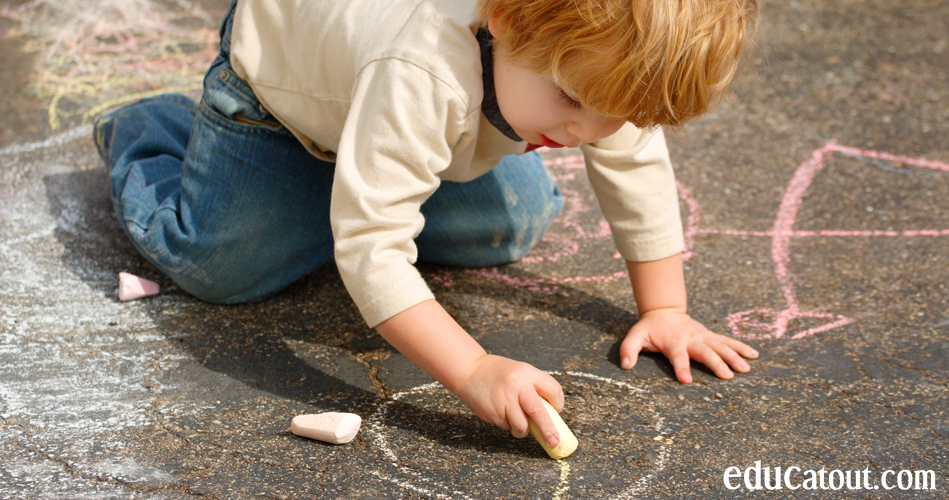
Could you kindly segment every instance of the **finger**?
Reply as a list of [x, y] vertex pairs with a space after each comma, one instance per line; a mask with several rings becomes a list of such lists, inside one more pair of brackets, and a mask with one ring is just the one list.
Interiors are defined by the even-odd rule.
[[631, 369], [636, 364], [639, 354], [643, 347], [643, 338], [645, 338], [645, 334], [640, 334], [631, 330], [630, 332], [621, 344], [619, 351], [620, 359], [620, 367], [625, 370]]
[[742, 356], [729, 346], [722, 342], [712, 340], [709, 345], [720, 357], [726, 363], [734, 370], [743, 373], [750, 371], [750, 365], [746, 362]]
[[521, 407], [534, 424], [539, 430], [548, 447], [554, 447], [559, 443], [560, 438], [556, 428], [542, 401], [540, 396], [535, 393], [533, 394], [524, 394], [521, 401]]
[[484, 418], [482, 419], [506, 431], [510, 431], [511, 427], [507, 419], [498, 418], [489, 420]]
[[749, 359], [755, 359], [759, 356], [759, 352], [750, 346], [742, 342], [732, 338], [719, 335], [719, 340], [724, 344], [736, 352], [743, 357]]
[[693, 381], [690, 370], [690, 362], [688, 352], [683, 348], [668, 352], [667, 356], [673, 367], [677, 380], [684, 384], [688, 384]]
[[563, 410], [564, 405], [564, 396], [562, 388], [559, 382], [554, 378], [548, 374], [541, 372], [541, 376], [534, 383], [534, 388], [538, 395], [550, 403], [558, 412]]
[[695, 360], [703, 364], [715, 373], [715, 375], [722, 379], [730, 379], [734, 377], [733, 373], [714, 349], [703, 343], [699, 343], [694, 348], [691, 354]]
[[529, 433], [529, 425], [527, 417], [518, 402], [509, 406], [506, 416], [510, 431], [513, 436], [518, 439], [526, 437]]
[[474, 406], [467, 401], [464, 401], [467, 406], [482, 420], [487, 423], [498, 427], [506, 431], [510, 431], [510, 426], [505, 416], [488, 411], [488, 408], [478, 406]]

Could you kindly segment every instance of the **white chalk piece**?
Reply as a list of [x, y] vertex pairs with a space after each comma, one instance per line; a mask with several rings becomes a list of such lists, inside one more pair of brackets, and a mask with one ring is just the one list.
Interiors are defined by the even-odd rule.
[[542, 398], [543, 404], [555, 426], [559, 436], [559, 441], [557, 445], [553, 447], [549, 447], [546, 443], [539, 429], [532, 420], [529, 419], [529, 428], [531, 433], [552, 459], [559, 460], [565, 458], [573, 453], [578, 448], [578, 440], [557, 412], [547, 401]]
[[128, 301], [159, 294], [159, 285], [149, 280], [124, 272], [119, 272], [119, 283], [118, 298], [122, 301]]
[[359, 430], [361, 423], [361, 417], [357, 414], [338, 412], [325, 412], [327, 413], [300, 415], [292, 418], [290, 430], [293, 434], [333, 444], [343, 444], [351, 442]]

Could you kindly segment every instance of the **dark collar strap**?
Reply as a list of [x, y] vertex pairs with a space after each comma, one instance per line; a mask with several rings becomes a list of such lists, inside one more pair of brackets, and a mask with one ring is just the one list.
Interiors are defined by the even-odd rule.
[[514, 131], [502, 115], [498, 105], [493, 72], [492, 36], [487, 28], [481, 27], [477, 34], [481, 54], [481, 60], [483, 71], [482, 77], [484, 92], [484, 97], [482, 103], [482, 111], [488, 121], [507, 137], [518, 142], [524, 141]]

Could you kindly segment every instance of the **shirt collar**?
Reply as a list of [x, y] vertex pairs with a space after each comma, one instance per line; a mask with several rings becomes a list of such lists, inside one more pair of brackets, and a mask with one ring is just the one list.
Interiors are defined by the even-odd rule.
[[484, 94], [481, 108], [483, 113], [489, 122], [507, 137], [518, 142], [524, 141], [515, 132], [502, 115], [497, 100], [493, 71], [493, 58], [492, 43], [493, 37], [487, 28], [483, 27], [478, 30], [477, 34], [481, 55], [481, 60], [483, 71], [482, 75]]

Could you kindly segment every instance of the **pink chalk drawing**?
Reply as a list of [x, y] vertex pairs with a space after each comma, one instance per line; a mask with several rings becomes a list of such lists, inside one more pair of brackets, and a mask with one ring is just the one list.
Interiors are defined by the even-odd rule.
[[761, 308], [737, 312], [729, 315], [726, 320], [733, 335], [741, 337], [760, 339], [777, 339], [787, 335], [790, 321], [801, 318], [813, 318], [827, 320], [824, 324], [794, 333], [789, 338], [799, 339], [853, 323], [859, 319], [817, 310], [803, 310], [797, 297], [794, 281], [789, 268], [791, 238], [821, 236], [872, 237], [876, 236], [891, 237], [949, 236], [949, 229], [937, 230], [889, 230], [851, 231], [843, 230], [797, 231], [793, 229], [803, 199], [816, 174], [823, 168], [825, 159], [829, 154], [840, 153], [848, 156], [876, 160], [884, 160], [936, 170], [949, 171], [949, 163], [940, 162], [842, 146], [832, 142], [813, 151], [810, 157], [799, 166], [786, 189], [771, 231], [763, 232], [727, 230], [703, 230], [699, 228], [700, 217], [697, 203], [688, 190], [680, 185], [680, 194], [689, 208], [689, 216], [686, 226], [686, 255], [691, 257], [695, 236], [700, 233], [710, 234], [772, 237], [771, 259], [787, 308], [780, 310]]
[[[824, 166], [824, 159], [835, 153], [867, 160], [881, 160], [928, 169], [949, 172], [949, 163], [843, 146], [830, 142], [817, 149], [798, 167], [786, 188], [771, 231], [753, 231], [722, 229], [702, 229], [699, 203], [688, 187], [677, 180], [679, 196], [687, 210], [684, 231], [683, 261], [687, 261], [696, 256], [695, 241], [698, 234], [713, 234], [729, 236], [755, 236], [772, 238], [770, 257], [786, 305], [785, 309], [757, 308], [731, 313], [726, 320], [733, 336], [755, 339], [777, 339], [787, 336], [792, 320], [805, 318], [823, 320], [823, 324], [789, 334], [790, 339], [799, 339], [850, 324], [865, 316], [850, 317], [820, 309], [804, 310], [798, 300], [794, 281], [790, 268], [790, 247], [793, 238], [814, 237], [949, 237], [949, 229], [875, 230], [795, 230], [794, 226], [804, 197], [816, 175]], [[564, 209], [542, 241], [546, 244], [533, 251], [520, 261], [523, 265], [562, 261], [579, 253], [582, 241], [599, 239], [612, 236], [607, 221], [601, 218], [594, 229], [587, 229], [580, 222], [580, 215], [592, 209], [579, 191], [567, 187], [577, 179], [577, 171], [586, 168], [581, 155], [545, 159], [545, 163], [561, 187], [565, 201]], [[466, 270], [471, 274], [500, 281], [506, 285], [543, 293], [553, 293], [562, 285], [585, 282], [589, 283], [611, 281], [628, 275], [625, 269], [599, 275], [550, 278], [516, 277], [496, 268]], [[447, 287], [455, 285], [449, 271], [432, 276], [433, 281]], [[617, 251], [612, 258], [621, 259]]]

